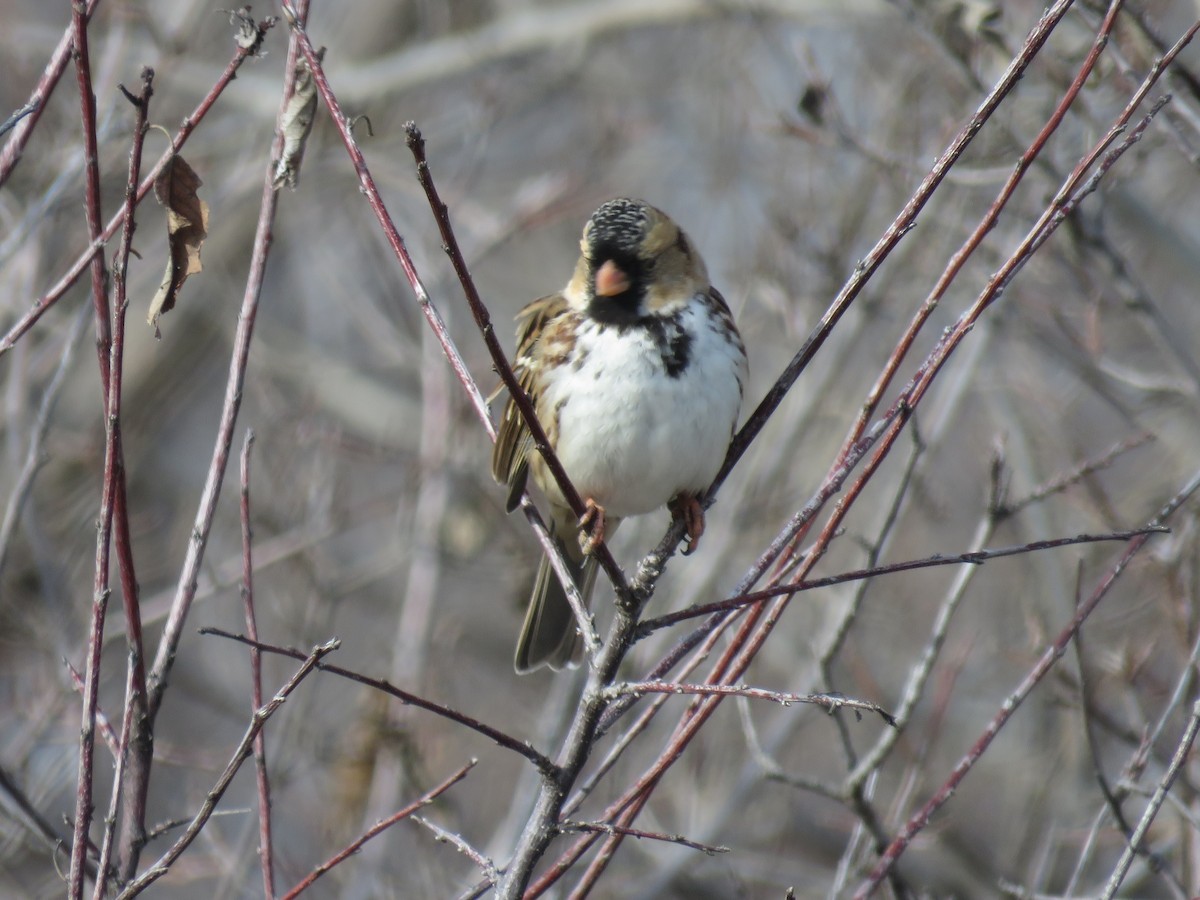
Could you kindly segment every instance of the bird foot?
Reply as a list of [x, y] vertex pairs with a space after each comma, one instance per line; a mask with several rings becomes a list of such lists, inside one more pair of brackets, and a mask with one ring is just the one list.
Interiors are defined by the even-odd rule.
[[689, 555], [697, 549], [700, 538], [705, 529], [705, 516], [703, 507], [697, 495], [684, 493], [678, 496], [669, 503], [669, 508], [674, 518], [679, 520], [683, 523], [688, 546], [683, 550], [683, 555]]
[[582, 552], [586, 555], [591, 555], [597, 546], [604, 540], [606, 525], [606, 516], [604, 508], [597, 503], [591, 498], [586, 498], [585, 502], [586, 510], [580, 518], [578, 523], [581, 530], [580, 541]]

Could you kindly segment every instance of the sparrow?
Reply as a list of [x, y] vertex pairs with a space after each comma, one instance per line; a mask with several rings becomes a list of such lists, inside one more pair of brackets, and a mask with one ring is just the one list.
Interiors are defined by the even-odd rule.
[[[694, 550], [704, 529], [703, 495], [720, 469], [733, 436], [748, 370], [747, 355], [727, 303], [710, 283], [703, 260], [690, 239], [666, 213], [638, 199], [617, 198], [601, 204], [584, 226], [575, 270], [565, 289], [530, 303], [519, 314], [514, 370], [559, 461], [586, 505], [586, 515], [577, 519], [538, 450], [512, 397], [502, 413], [492, 459], [493, 476], [508, 487], [507, 511], [519, 505], [530, 475], [549, 503], [548, 526], [586, 603], [594, 584], [597, 566], [590, 552], [627, 517], [648, 513], [667, 505], [684, 524], [690, 552]], [[557, 670], [577, 664], [581, 650], [575, 617], [547, 557], [542, 558], [513, 661], [518, 674], [546, 665]]]

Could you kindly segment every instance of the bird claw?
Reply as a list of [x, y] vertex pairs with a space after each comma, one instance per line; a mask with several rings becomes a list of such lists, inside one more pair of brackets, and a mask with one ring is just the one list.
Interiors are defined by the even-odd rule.
[[682, 551], [684, 555], [689, 555], [697, 549], [700, 539], [705, 529], [705, 516], [703, 507], [698, 496], [691, 494], [681, 494], [670, 502], [669, 507], [674, 517], [683, 523], [688, 546]]
[[581, 530], [580, 545], [584, 556], [591, 555], [597, 546], [604, 541], [606, 525], [606, 516], [604, 508], [589, 497], [585, 501], [586, 508], [584, 513], [579, 519], [578, 525]]

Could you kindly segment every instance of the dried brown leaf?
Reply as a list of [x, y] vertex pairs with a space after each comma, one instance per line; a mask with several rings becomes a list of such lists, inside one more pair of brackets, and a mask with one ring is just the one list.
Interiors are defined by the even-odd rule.
[[[317, 86], [307, 61], [301, 60], [296, 68], [294, 90], [281, 117], [280, 126], [284, 139], [281, 155], [276, 167], [273, 185], [277, 189], [285, 185], [293, 189], [297, 186], [300, 168], [307, 140], [313, 125], [317, 103]], [[317, 52], [318, 60], [324, 56], [324, 47]]]
[[200, 254], [202, 243], [207, 236], [208, 216], [208, 205], [198, 197], [197, 191], [203, 182], [186, 161], [177, 154], [163, 169], [155, 180], [154, 191], [159, 202], [167, 208], [168, 239], [170, 255], [163, 280], [150, 305], [147, 323], [155, 327], [157, 335], [159, 318], [174, 307], [180, 289], [187, 277], [202, 270]]

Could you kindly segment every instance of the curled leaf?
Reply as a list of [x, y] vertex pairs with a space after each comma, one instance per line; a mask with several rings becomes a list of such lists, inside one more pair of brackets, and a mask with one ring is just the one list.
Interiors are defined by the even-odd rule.
[[[300, 168], [307, 140], [312, 128], [317, 104], [317, 87], [311, 70], [306, 60], [301, 60], [296, 67], [294, 89], [281, 117], [280, 125], [284, 140], [281, 155], [276, 167], [273, 183], [276, 190], [285, 185], [293, 189], [297, 186]], [[323, 47], [317, 54], [318, 59], [323, 57], [324, 51]]]
[[170, 255], [164, 277], [150, 305], [148, 323], [158, 332], [158, 321], [162, 314], [171, 310], [175, 305], [179, 291], [186, 279], [202, 269], [200, 254], [201, 246], [207, 235], [208, 205], [198, 197], [197, 190], [203, 182], [181, 156], [175, 155], [155, 179], [154, 191], [159, 203], [167, 208], [168, 243]]

